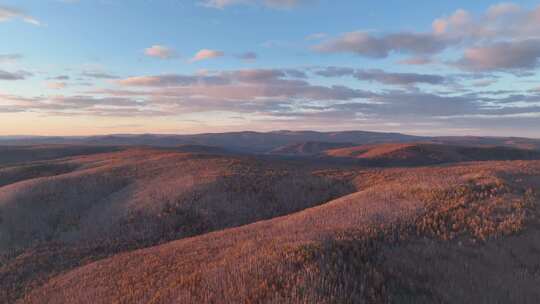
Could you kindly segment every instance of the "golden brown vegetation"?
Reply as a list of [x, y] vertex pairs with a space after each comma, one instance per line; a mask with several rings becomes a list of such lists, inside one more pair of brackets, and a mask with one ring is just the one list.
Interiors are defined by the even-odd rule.
[[[11, 165], [0, 169], [0, 302], [41, 303], [391, 303], [504, 302], [537, 303], [539, 299], [540, 270], [540, 226], [539, 217], [540, 161], [473, 162], [448, 166], [413, 168], [371, 168], [319, 159], [287, 160], [271, 157], [215, 155], [198, 146], [174, 149], [129, 148], [122, 151]], [[384, 145], [370, 150], [371, 156], [414, 165], [436, 162], [465, 154], [472, 160], [477, 153], [486, 159], [485, 148], [465, 148], [445, 150], [443, 145], [402, 145], [397, 148]], [[524, 157], [504, 148], [494, 159]]]
[[510, 160], [527, 160], [540, 159], [540, 152], [537, 150], [521, 149], [510, 147], [484, 146], [480, 147], [476, 146], [460, 146], [426, 143], [404, 143], [400, 144], [390, 143], [389, 144], [365, 145], [336, 149], [330, 149], [324, 152], [325, 155], [336, 158], [355, 159], [366, 164], [380, 166], [416, 166], [458, 162], [471, 161]]
[[[26, 303], [39, 303], [44, 300], [52, 303], [354, 303], [512, 302], [533, 303], [538, 299], [538, 242], [540, 235], [538, 212], [540, 177], [540, 162], [531, 161], [473, 163], [453, 166], [411, 169], [317, 170], [316, 174], [347, 180], [354, 178], [360, 191], [325, 204], [286, 216], [241, 227], [220, 231], [114, 256], [70, 271], [51, 279], [42, 287], [28, 292], [20, 301]], [[175, 214], [176, 209], [168, 207], [166, 212]]]
[[122, 152], [80, 157], [41, 164], [18, 166], [4, 170], [7, 185], [0, 189], [0, 271], [1, 299], [11, 302], [32, 286], [36, 286], [54, 275], [89, 262], [122, 252], [164, 243], [169, 241], [257, 221], [287, 214], [320, 204], [354, 191], [354, 187], [345, 179], [314, 174], [302, 165], [288, 162], [284, 164], [256, 159], [180, 153], [175, 151], [144, 149], [131, 149]]

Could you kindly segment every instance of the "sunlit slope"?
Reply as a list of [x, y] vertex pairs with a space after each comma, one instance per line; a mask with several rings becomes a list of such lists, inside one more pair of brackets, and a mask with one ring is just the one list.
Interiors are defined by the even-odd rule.
[[416, 143], [403, 143], [401, 144], [390, 144], [364, 145], [344, 148], [325, 150], [324, 154], [331, 157], [351, 159], [356, 159], [370, 165], [380, 165], [393, 166], [397, 165], [416, 166], [445, 163], [472, 161], [511, 160], [523, 160], [540, 159], [540, 152], [536, 150], [494, 146], [458, 146], [438, 144]]
[[34, 145], [30, 146], [0, 146], [0, 168], [7, 165], [22, 163], [56, 159], [66, 157], [81, 155], [87, 155], [121, 150], [121, 147], [107, 146], [97, 146], [75, 145]]

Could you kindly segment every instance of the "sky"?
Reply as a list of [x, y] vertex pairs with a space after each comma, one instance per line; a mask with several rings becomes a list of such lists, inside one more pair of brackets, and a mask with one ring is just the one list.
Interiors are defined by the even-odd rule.
[[467, 135], [540, 137], [540, 6], [537, 1], [502, 2], [482, 0], [469, 1], [393, 0], [379, 1], [333, 0], [0, 0], [0, 135], [79, 135], [141, 133], [189, 134], [207, 132], [293, 130], [364, 130], [429, 135]]

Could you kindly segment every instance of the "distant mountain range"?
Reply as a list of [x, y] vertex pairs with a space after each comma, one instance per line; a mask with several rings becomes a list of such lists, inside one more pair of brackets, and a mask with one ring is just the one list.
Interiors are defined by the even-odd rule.
[[528, 149], [540, 149], [540, 139], [535, 139], [511, 137], [483, 137], [471, 136], [437, 137], [414, 136], [398, 133], [392, 133], [357, 131], [325, 132], [307, 131], [286, 131], [256, 132], [246, 131], [244, 132], [212, 133], [189, 135], [171, 135], [143, 134], [139, 135], [123, 134], [79, 137], [11, 136], [0, 137], [0, 145], [17, 145], [65, 144], [110, 146], [144, 146], [173, 147], [181, 145], [198, 145], [218, 147], [236, 152], [284, 154], [308, 154], [317, 153], [330, 148], [334, 148], [358, 145], [387, 143], [423, 142], [458, 145], [491, 146], [504, 146]]

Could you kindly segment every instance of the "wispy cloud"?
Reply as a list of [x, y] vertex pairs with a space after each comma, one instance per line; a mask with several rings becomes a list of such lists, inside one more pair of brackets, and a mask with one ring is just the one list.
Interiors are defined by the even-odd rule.
[[64, 82], [50, 82], [46, 83], [47, 88], [51, 89], [60, 90], [58, 89], [63, 89], [67, 87], [67, 84]]
[[19, 9], [11, 7], [5, 6], [1, 6], [0, 4], [0, 22], [4, 22], [9, 21], [15, 19], [20, 19], [27, 23], [39, 26], [41, 25], [41, 22], [35, 18], [27, 14], [23, 11]]
[[447, 40], [431, 34], [419, 33], [399, 33], [383, 35], [378, 36], [368, 32], [357, 31], [344, 34], [336, 38], [329, 39], [315, 46], [314, 50], [324, 53], [352, 53], [363, 56], [373, 58], [386, 58], [392, 53], [403, 53], [427, 55], [437, 53], [445, 49], [448, 44]]
[[0, 63], [7, 62], [16, 61], [22, 58], [23, 56], [20, 54], [0, 54]]
[[309, 41], [314, 40], [318, 40], [323, 39], [329, 36], [328, 35], [327, 33], [313, 33], [315, 34], [308, 35], [305, 39]]
[[58, 76], [57, 76], [49, 78], [50, 80], [54, 80], [65, 81], [70, 79], [70, 76], [66, 75], [60, 75]]
[[190, 61], [194, 62], [199, 61], [222, 57], [226, 54], [225, 53], [221, 51], [208, 49], [202, 49], [196, 53], [191, 59]]
[[428, 84], [435, 85], [448, 83], [450, 81], [444, 76], [432, 74], [408, 73], [402, 73], [388, 72], [378, 69], [358, 69], [334, 67], [328, 67], [316, 71], [316, 74], [325, 77], [332, 77], [351, 76], [359, 80], [379, 82], [383, 84], [392, 85], [409, 86], [419, 84]]
[[410, 57], [406, 59], [401, 60], [397, 63], [408, 65], [425, 65], [435, 63], [435, 62], [432, 58], [424, 56], [416, 56], [414, 57]]
[[237, 59], [238, 58], [245, 61], [255, 61], [258, 57], [257, 53], [253, 52], [247, 52], [237, 55]]
[[33, 74], [29, 72], [25, 71], [10, 72], [6, 71], [0, 70], [0, 80], [6, 80], [10, 81], [19, 80], [23, 80], [27, 78], [28, 77], [33, 76]]
[[166, 46], [160, 45], [154, 45], [144, 50], [144, 53], [146, 56], [159, 58], [162, 59], [171, 59], [177, 57], [176, 52], [172, 49]]
[[118, 79], [119, 77], [105, 72], [99, 71], [83, 71], [81, 74], [81, 76], [86, 77], [97, 79]]
[[272, 8], [291, 8], [303, 4], [311, 2], [316, 2], [316, 0], [256, 0], [202, 0], [201, 2], [204, 6], [209, 7], [222, 9], [229, 6], [240, 5], [263, 5]]
[[[406, 86], [421, 83], [443, 85], [453, 80], [443, 79], [431, 74], [398, 73], [379, 70], [332, 67], [305, 69], [256, 69], [217, 71], [208, 71], [204, 73], [137, 76], [118, 80], [111, 83], [116, 88], [98, 89], [85, 92], [75, 96], [56, 96], [28, 98], [5, 95], [0, 96], [3, 102], [0, 112], [36, 112], [51, 115], [74, 115], [124, 117], [149, 116], [179, 116], [200, 113], [226, 112], [231, 116], [249, 115], [251, 123], [287, 122], [292, 125], [343, 126], [344, 121], [350, 126], [366, 125], [393, 126], [434, 125], [438, 128], [449, 127], [458, 123], [462, 127], [477, 126], [486, 123], [495, 128], [497, 119], [504, 119], [507, 125], [518, 124], [525, 128], [531, 128], [540, 115], [540, 92], [533, 90], [526, 92], [502, 91], [470, 92], [429, 92], [418, 89], [412, 90]], [[387, 85], [397, 85], [398, 89], [375, 91], [365, 90], [343, 85], [321, 85], [312, 80], [313, 75], [328, 77], [351, 77], [365, 81], [374, 81]], [[475, 81], [472, 85], [487, 79], [484, 75], [463, 74]], [[486, 83], [478, 83], [479, 86], [490, 85]]]

